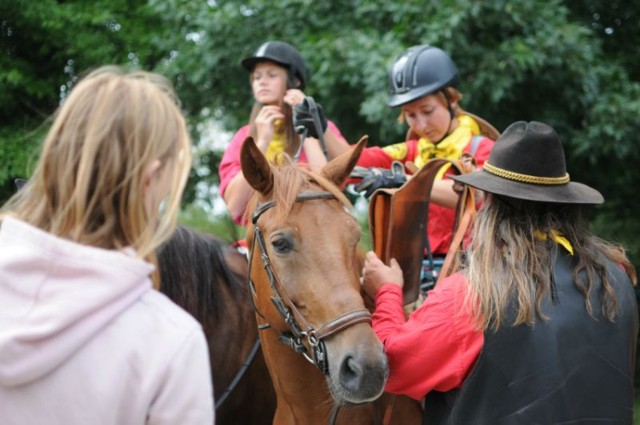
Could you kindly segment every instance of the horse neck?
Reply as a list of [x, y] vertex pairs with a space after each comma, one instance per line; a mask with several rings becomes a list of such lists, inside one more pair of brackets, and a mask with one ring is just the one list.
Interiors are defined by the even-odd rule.
[[274, 329], [266, 329], [259, 332], [264, 356], [278, 399], [278, 409], [274, 423], [286, 423], [312, 425], [326, 425], [333, 405], [333, 400], [327, 389], [325, 377], [317, 367], [309, 362], [300, 354], [279, 340], [279, 332]]

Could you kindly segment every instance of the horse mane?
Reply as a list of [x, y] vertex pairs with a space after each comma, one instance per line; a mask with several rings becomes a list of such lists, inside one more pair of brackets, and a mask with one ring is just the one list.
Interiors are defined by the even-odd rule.
[[223, 302], [222, 290], [226, 287], [234, 299], [241, 301], [245, 284], [246, 274], [241, 270], [235, 270], [224, 255], [233, 252], [226, 243], [211, 235], [204, 234], [184, 226], [179, 225], [171, 238], [160, 247], [157, 254], [161, 283], [161, 291], [201, 322], [212, 314], [218, 320], [229, 306]]
[[[304, 190], [310, 190], [314, 183], [322, 189], [331, 193], [339, 200], [348, 211], [352, 211], [353, 207], [351, 203], [338, 187], [322, 175], [312, 172], [301, 167], [296, 163], [287, 155], [284, 154], [280, 156], [277, 164], [270, 163], [270, 167], [273, 175], [272, 198], [275, 203], [273, 208], [274, 220], [281, 223], [289, 215], [298, 195]], [[258, 199], [258, 195], [254, 194], [251, 199], [247, 208], [247, 212], [255, 210]], [[251, 221], [251, 217], [247, 217], [247, 221]]]

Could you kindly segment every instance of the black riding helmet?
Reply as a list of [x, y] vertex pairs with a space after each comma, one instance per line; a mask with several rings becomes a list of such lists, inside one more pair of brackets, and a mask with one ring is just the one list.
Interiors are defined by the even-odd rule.
[[427, 45], [418, 45], [410, 48], [397, 57], [390, 71], [388, 80], [390, 95], [388, 104], [391, 108], [403, 105], [425, 96], [436, 92], [448, 86], [455, 87], [458, 83], [458, 71], [450, 57], [441, 49]]
[[[288, 43], [280, 41], [268, 41], [261, 45], [254, 54], [254, 55], [243, 59], [241, 62], [242, 66], [250, 72], [252, 72], [258, 62], [265, 61], [272, 61], [281, 65], [287, 68], [289, 72], [289, 82], [290, 88], [296, 88], [303, 90], [307, 81], [306, 69], [304, 61], [301, 55], [297, 49]], [[294, 82], [294, 77], [300, 81], [300, 85], [295, 87]]]

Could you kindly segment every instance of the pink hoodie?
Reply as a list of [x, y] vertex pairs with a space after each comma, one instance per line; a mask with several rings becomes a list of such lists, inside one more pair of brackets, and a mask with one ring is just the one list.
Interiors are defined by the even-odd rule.
[[61, 239], [11, 217], [3, 217], [0, 227], [0, 425], [106, 424], [121, 425], [162, 424], [195, 424], [210, 425], [214, 423], [213, 398], [207, 346], [201, 327], [194, 319], [159, 292], [152, 290], [149, 276], [154, 266], [123, 252], [94, 248]]

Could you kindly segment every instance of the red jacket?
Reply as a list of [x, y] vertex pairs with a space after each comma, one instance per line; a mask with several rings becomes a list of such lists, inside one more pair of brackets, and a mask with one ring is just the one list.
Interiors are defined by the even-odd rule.
[[388, 360], [390, 373], [385, 388], [388, 392], [405, 394], [417, 400], [421, 399], [431, 391], [445, 392], [460, 387], [470, 372], [482, 349], [484, 340], [483, 332], [475, 328], [472, 323], [470, 308], [465, 305], [466, 281], [462, 274], [455, 274], [441, 282], [431, 291], [423, 304], [412, 314], [406, 322], [402, 305], [402, 290], [398, 285], [384, 284], [376, 295], [376, 307], [373, 316], [373, 329], [383, 343]]

